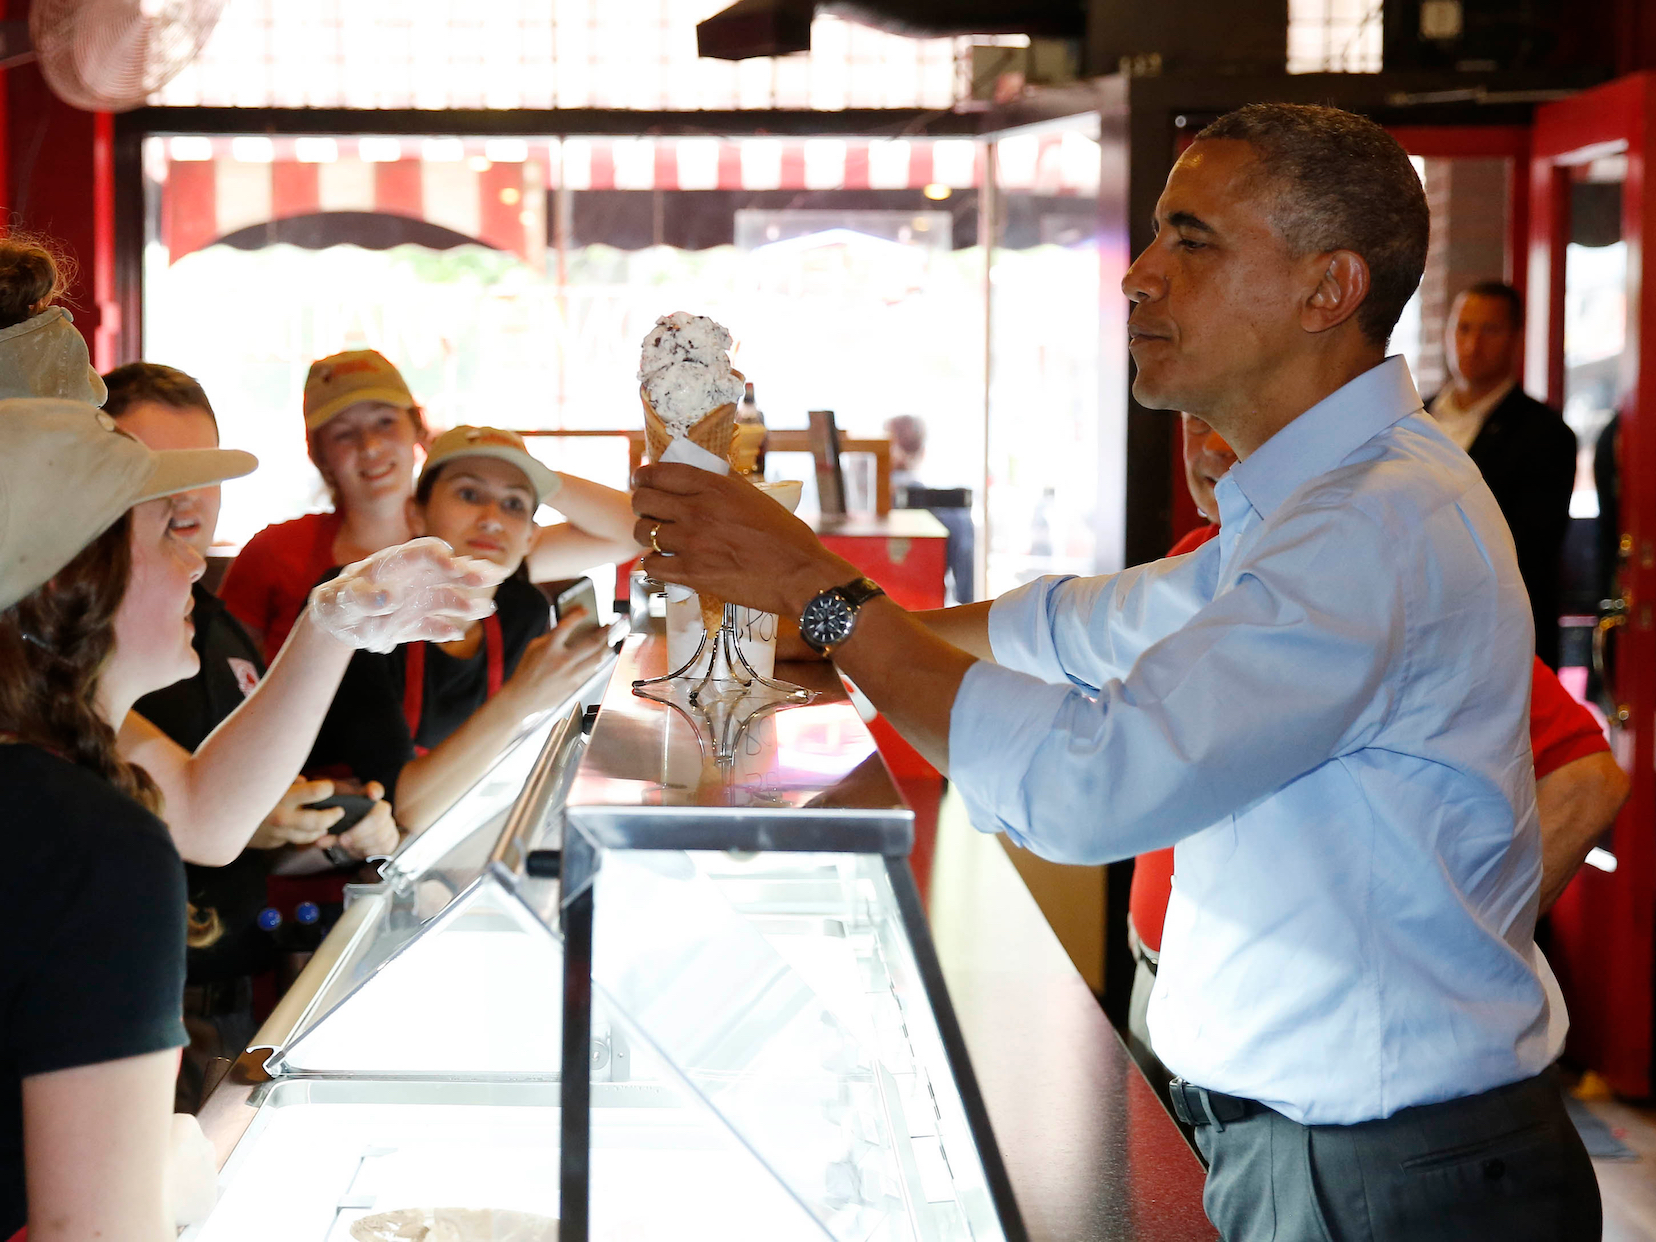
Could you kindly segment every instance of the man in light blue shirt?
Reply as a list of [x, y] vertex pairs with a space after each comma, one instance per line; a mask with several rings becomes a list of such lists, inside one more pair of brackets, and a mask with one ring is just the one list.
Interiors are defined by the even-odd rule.
[[1099, 579], [1041, 579], [994, 602], [915, 618], [876, 595], [802, 527], [729, 483], [662, 466], [640, 472], [638, 536], [675, 555], [646, 560], [652, 574], [801, 619], [801, 627], [961, 789], [977, 823], [1059, 861], [1099, 862], [1177, 843], [1175, 881], [1149, 1023], [1159, 1052], [1176, 1075], [1175, 1103], [1210, 1161], [1206, 1208], [1229, 1242], [1290, 1238], [1597, 1238], [1597, 1183], [1548, 1069], [1563, 1043], [1564, 1007], [1533, 938], [1540, 860], [1527, 721], [1532, 627], [1507, 528], [1472, 462], [1425, 417], [1405, 364], [1384, 345], [1423, 268], [1428, 224], [1423, 191], [1402, 149], [1376, 125], [1333, 109], [1257, 104], [1210, 125], [1177, 163], [1157, 209], [1158, 236], [1124, 278], [1139, 401], [1201, 416], [1234, 447], [1240, 460], [1220, 485], [1221, 535], [1196, 553]]

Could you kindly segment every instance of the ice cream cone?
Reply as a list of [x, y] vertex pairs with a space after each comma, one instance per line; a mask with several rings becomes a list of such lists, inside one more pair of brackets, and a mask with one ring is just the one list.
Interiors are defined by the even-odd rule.
[[[733, 446], [737, 405], [728, 402], [710, 411], [688, 430], [687, 439], [729, 463]], [[641, 385], [640, 394], [645, 416], [645, 426], [649, 456], [652, 461], [658, 461], [674, 437], [657, 414], [644, 388]], [[705, 631], [710, 634], [716, 633], [722, 622], [724, 601], [713, 597], [699, 596], [701, 615]]]
[[[736, 404], [727, 403], [708, 412], [689, 429], [687, 438], [726, 462], [730, 461], [735, 430]], [[644, 410], [648, 455], [651, 461], [658, 461], [674, 437], [656, 412], [646, 392], [641, 385], [640, 395]]]

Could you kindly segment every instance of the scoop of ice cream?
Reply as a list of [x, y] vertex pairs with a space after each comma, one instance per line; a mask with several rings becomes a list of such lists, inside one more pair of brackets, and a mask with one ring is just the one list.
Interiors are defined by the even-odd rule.
[[745, 388], [743, 379], [732, 370], [727, 352], [733, 341], [728, 330], [708, 317], [679, 312], [660, 318], [643, 341], [639, 379], [652, 407], [673, 435], [683, 435], [709, 412], [721, 406], [741, 401]]

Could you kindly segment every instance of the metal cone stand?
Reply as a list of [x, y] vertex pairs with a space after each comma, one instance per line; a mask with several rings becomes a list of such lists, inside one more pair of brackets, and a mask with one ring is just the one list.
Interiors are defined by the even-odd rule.
[[[741, 736], [754, 722], [783, 709], [808, 703], [816, 696], [811, 690], [759, 674], [748, 660], [737, 638], [735, 604], [725, 603], [719, 628], [710, 635], [705, 630], [693, 656], [681, 667], [665, 675], [632, 682], [633, 694], [662, 703], [686, 716], [694, 724], [699, 716], [712, 742], [714, 763], [726, 770], [733, 764]], [[675, 701], [676, 692], [683, 692], [694, 717]], [[699, 725], [696, 733], [706, 755], [706, 745]], [[705, 657], [705, 669], [696, 674]]]

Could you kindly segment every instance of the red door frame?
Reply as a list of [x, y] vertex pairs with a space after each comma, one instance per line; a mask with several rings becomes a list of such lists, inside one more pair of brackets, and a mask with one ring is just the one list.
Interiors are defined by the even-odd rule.
[[1643, 240], [1656, 235], [1656, 197], [1646, 193], [1646, 146], [1656, 134], [1656, 74], [1643, 71], [1537, 109], [1532, 138], [1529, 284], [1536, 293], [1529, 312], [1527, 386], [1561, 408], [1563, 395], [1564, 250], [1569, 230], [1569, 169], [1602, 154], [1625, 149], [1628, 167], [1623, 194], [1622, 235], [1628, 246], [1627, 346], [1622, 368], [1620, 520], [1632, 551], [1622, 564], [1621, 587], [1629, 608], [1627, 624], [1618, 631], [1615, 698], [1628, 714], [1614, 736], [1617, 757], [1632, 780], [1632, 793], [1612, 832], [1617, 868], [1612, 874], [1586, 866], [1553, 909], [1551, 957], [1570, 1004], [1572, 1058], [1600, 1072], [1619, 1094], [1641, 1098], [1651, 1094], [1656, 954], [1656, 785], [1652, 743], [1656, 728], [1656, 426], [1656, 366], [1641, 368], [1640, 358], [1656, 340], [1656, 282], [1643, 280]]

